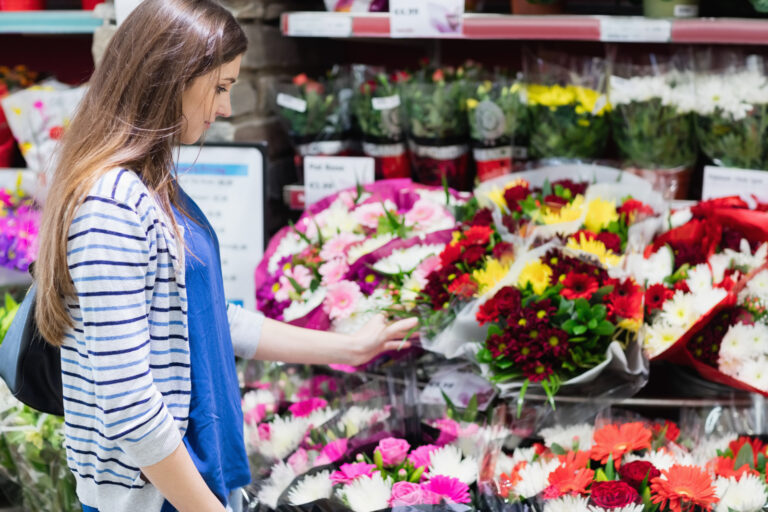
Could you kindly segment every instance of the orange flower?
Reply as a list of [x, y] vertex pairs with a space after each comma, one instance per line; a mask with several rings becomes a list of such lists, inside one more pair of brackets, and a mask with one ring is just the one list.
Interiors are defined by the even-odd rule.
[[543, 497], [546, 499], [554, 499], [569, 494], [584, 494], [593, 481], [594, 475], [594, 471], [586, 468], [577, 468], [574, 466], [562, 465], [550, 473], [548, 480], [550, 485], [544, 490]]
[[718, 502], [710, 476], [701, 468], [694, 466], [673, 465], [669, 470], [662, 471], [662, 475], [652, 480], [651, 484], [652, 502], [662, 504], [661, 509], [668, 507], [671, 512], [681, 512], [691, 510], [695, 505], [703, 511], [712, 511], [712, 505]]
[[609, 456], [613, 456], [614, 463], [618, 467], [622, 457], [626, 454], [638, 450], [651, 449], [651, 443], [652, 433], [641, 421], [619, 425], [610, 424], [596, 431], [594, 435], [594, 444], [590, 452], [591, 458], [605, 464], [607, 463]]
[[521, 479], [519, 474], [521, 470], [527, 466], [527, 461], [522, 461], [515, 465], [515, 466], [509, 475], [502, 473], [499, 479], [498, 485], [499, 489], [499, 494], [504, 498], [508, 498], [509, 494], [520, 481]]
[[590, 459], [589, 452], [585, 451], [569, 451], [567, 454], [557, 456], [561, 464], [562, 465], [575, 469], [585, 468], [588, 467]]
[[756, 476], [760, 476], [758, 472], [750, 468], [749, 464], [744, 464], [739, 468], [735, 468], [735, 459], [730, 459], [732, 458], [717, 456], [711, 463], [710, 469], [717, 476], [725, 478], [733, 478], [740, 479], [745, 474], [751, 474]]

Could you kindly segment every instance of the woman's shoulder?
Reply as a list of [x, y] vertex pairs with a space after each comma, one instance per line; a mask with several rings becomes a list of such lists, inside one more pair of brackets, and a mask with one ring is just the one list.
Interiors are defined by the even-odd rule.
[[146, 186], [134, 171], [126, 168], [117, 167], [112, 169], [107, 170], [98, 177], [89, 191], [89, 196], [112, 201], [135, 208], [137, 200], [143, 195], [147, 195], [149, 192]]

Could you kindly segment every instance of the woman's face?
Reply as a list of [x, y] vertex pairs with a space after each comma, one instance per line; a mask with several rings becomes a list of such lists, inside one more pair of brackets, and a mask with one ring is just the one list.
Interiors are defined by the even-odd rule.
[[207, 74], [195, 78], [185, 90], [182, 95], [182, 103], [183, 123], [181, 135], [181, 142], [185, 144], [192, 144], [196, 142], [215, 120], [219, 116], [227, 117], [231, 114], [230, 95], [230, 90], [239, 75], [241, 56], [237, 56], [234, 60]]

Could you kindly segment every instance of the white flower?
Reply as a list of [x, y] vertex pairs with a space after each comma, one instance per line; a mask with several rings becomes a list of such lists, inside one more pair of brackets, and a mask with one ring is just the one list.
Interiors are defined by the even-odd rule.
[[262, 389], [257, 390], [253, 390], [244, 394], [242, 401], [242, 408], [244, 412], [250, 411], [257, 406], [262, 404], [271, 405], [276, 403], [276, 397], [272, 392]]
[[318, 428], [320, 427], [337, 416], [339, 411], [330, 407], [325, 407], [325, 408], [314, 410], [307, 418], [308, 424], [313, 428]]
[[717, 456], [718, 452], [722, 452], [726, 450], [731, 442], [738, 438], [737, 434], [733, 433], [722, 436], [715, 436], [707, 437], [696, 442], [691, 454], [695, 465], [703, 466]]
[[673, 268], [674, 256], [668, 246], [663, 246], [647, 259], [640, 253], [630, 253], [626, 255], [626, 266], [627, 270], [635, 279], [639, 283], [644, 283], [648, 286], [655, 284], [662, 283], [664, 279], [672, 274], [674, 270]]
[[345, 334], [352, 334], [358, 331], [377, 314], [393, 305], [393, 300], [386, 290], [381, 289], [377, 289], [371, 296], [360, 299], [357, 304], [355, 310], [349, 317], [341, 319], [334, 319], [332, 326], [334, 332]]
[[643, 347], [648, 356], [652, 358], [662, 353], [674, 344], [686, 331], [685, 327], [671, 325], [664, 321], [660, 321], [650, 325], [643, 325], [639, 332], [639, 337], [643, 344]]
[[283, 311], [283, 321], [288, 322], [304, 317], [322, 304], [327, 291], [325, 287], [318, 287], [316, 291], [314, 292], [307, 290], [303, 293], [300, 300], [296, 301], [292, 301], [290, 305]]
[[702, 315], [708, 312], [724, 299], [725, 299], [728, 293], [724, 288], [714, 288], [707, 291], [703, 291], [695, 295], [693, 303], [696, 320]]
[[678, 210], [671, 214], [669, 218], [669, 224], [670, 230], [685, 224], [693, 218], [693, 214], [690, 208], [683, 208], [685, 209]]
[[391, 481], [383, 479], [379, 472], [375, 472], [371, 477], [364, 477], [355, 479], [352, 483], [345, 486], [341, 492], [351, 509], [356, 512], [371, 512], [389, 508], [389, 501], [391, 497], [392, 485]]
[[768, 358], [762, 356], [758, 358], [745, 361], [737, 373], [736, 378], [762, 391], [768, 391]]
[[735, 251], [731, 249], [724, 249], [723, 254], [729, 259], [731, 264], [735, 267], [742, 267], [749, 271], [759, 267], [766, 262], [766, 256], [768, 256], [768, 243], [762, 243], [753, 255], [749, 241], [741, 238], [740, 243], [739, 250]]
[[[440, 189], [434, 189], [430, 190], [426, 189], [418, 189], [417, 193], [422, 200], [427, 200], [441, 206], [446, 206], [446, 198], [445, 191]], [[451, 194], [448, 201], [449, 206], [457, 206], [466, 203], [465, 199], [455, 197]]]
[[713, 289], [713, 279], [711, 269], [705, 264], [698, 265], [688, 271], [688, 277], [686, 281], [691, 293], [695, 294]]
[[580, 496], [573, 496], [567, 495], [560, 498], [545, 501], [544, 508], [544, 512], [589, 512], [588, 503], [588, 499]]
[[289, 502], [293, 505], [300, 505], [326, 498], [330, 498], [332, 494], [333, 484], [330, 478], [330, 471], [325, 471], [305, 477], [299, 482], [289, 491], [288, 498]]
[[281, 460], [288, 456], [299, 446], [307, 431], [308, 427], [308, 422], [306, 418], [284, 417], [277, 416], [270, 424], [270, 436], [269, 440], [261, 440], [253, 443], [256, 449], [265, 456], [275, 459]]
[[280, 260], [287, 256], [292, 256], [300, 253], [309, 246], [306, 241], [295, 233], [291, 232], [281, 239], [275, 252], [268, 262], [268, 270], [270, 274], [275, 274], [278, 269], [278, 264]]
[[270, 476], [261, 488], [258, 494], [258, 500], [273, 509], [277, 507], [277, 502], [284, 491], [292, 482], [296, 476], [291, 466], [283, 461], [280, 461], [272, 466]]
[[416, 245], [406, 249], [401, 249], [395, 250], [388, 256], [374, 263], [373, 268], [380, 273], [392, 275], [402, 273], [407, 273], [413, 271], [421, 262], [429, 257], [439, 255], [443, 250], [446, 244], [430, 244], [426, 245]]
[[460, 448], [451, 445], [447, 445], [431, 453], [429, 471], [430, 476], [442, 475], [456, 478], [469, 485], [473, 483], [477, 480], [478, 468], [477, 460], [472, 457], [462, 458], [462, 452]]
[[762, 270], [750, 279], [740, 297], [747, 296], [756, 298], [763, 303], [768, 303], [768, 270]]
[[547, 462], [539, 461], [527, 464], [519, 473], [520, 480], [514, 488], [514, 494], [522, 498], [530, 498], [539, 494], [549, 485], [548, 480], [549, 474], [559, 466], [559, 460], [555, 459]]
[[661, 471], [666, 470], [676, 464], [692, 464], [692, 459], [689, 454], [685, 454], [682, 452], [673, 453], [668, 450], [660, 450], [656, 451], [650, 451], [645, 454], [641, 455], [630, 454], [625, 457], [625, 463], [636, 461], [648, 461]]
[[732, 478], [728, 479], [722, 478], [718, 478], [715, 483], [716, 490], [716, 494], [720, 501], [716, 505], [715, 512], [761, 512], [768, 499], [765, 483], [760, 477], [748, 474], [744, 474], [739, 480]]
[[320, 233], [324, 239], [329, 239], [335, 235], [342, 232], [355, 232], [360, 226], [357, 220], [350, 212], [345, 204], [337, 200], [330, 207], [314, 216], [307, 218], [306, 231], [307, 236], [314, 241], [317, 237], [317, 228], [320, 227]]
[[697, 301], [698, 295], [687, 294], [681, 290], [678, 290], [671, 299], [664, 303], [660, 315], [660, 319], [667, 324], [674, 327], [688, 328], [696, 321], [695, 302]]
[[496, 460], [495, 471], [495, 478], [499, 478], [501, 474], [505, 474], [510, 475], [517, 463], [513, 458], [507, 455], [502, 451], [500, 451]]
[[380, 248], [396, 238], [394, 234], [388, 233], [388, 234], [366, 239], [364, 242], [354, 245], [348, 249], [347, 255], [349, 264], [353, 263], [361, 257], [366, 255]]
[[566, 450], [570, 450], [578, 441], [578, 450], [588, 450], [592, 447], [593, 441], [594, 425], [586, 424], [581, 424], [564, 427], [557, 426], [541, 430], [539, 434], [544, 440], [545, 445], [550, 449], [553, 444], [557, 444]]
[[337, 422], [338, 429], [343, 431], [348, 438], [354, 436], [362, 430], [377, 422], [382, 421], [390, 416], [386, 410], [368, 408], [357, 406], [351, 406]]
[[750, 325], [741, 323], [737, 323], [729, 327], [729, 328], [722, 340], [719, 355], [722, 360], [736, 361], [738, 362], [768, 354], [768, 326], [762, 323], [758, 323]]
[[515, 464], [525, 461], [527, 462], [531, 462], [537, 454], [536, 453], [536, 449], [533, 447], [526, 448], [516, 448], [512, 455], [512, 458]]
[[763, 104], [768, 103], [768, 84], [763, 73], [758, 70], [749, 69], [741, 71], [730, 70], [725, 73], [718, 72], [714, 73], [697, 75], [695, 81], [697, 102], [696, 109], [699, 114], [704, 115], [718, 114], [738, 121], [744, 119], [753, 109], [755, 104]]

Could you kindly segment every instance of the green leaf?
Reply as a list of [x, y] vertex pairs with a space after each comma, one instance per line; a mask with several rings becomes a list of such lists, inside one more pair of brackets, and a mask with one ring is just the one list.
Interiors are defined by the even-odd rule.
[[598, 326], [598, 320], [594, 318], [591, 318], [587, 324], [587, 328], [590, 330], [595, 330]]
[[411, 483], [416, 483], [420, 482], [421, 477], [426, 469], [424, 468], [426, 467], [422, 466], [418, 468], [409, 476], [411, 477], [407, 480]]
[[525, 379], [525, 380], [520, 390], [517, 400], [517, 417], [520, 418], [524, 402], [524, 398], [528, 387], [530, 382], [529, 379]]
[[490, 324], [488, 328], [487, 336], [490, 337], [493, 335], [503, 335], [504, 331], [499, 325], [495, 324]]
[[595, 481], [600, 482], [605, 482], [610, 480], [606, 474], [606, 472], [601, 468], [600, 468], [596, 470], [595, 475]]
[[583, 334], [587, 331], [587, 327], [579, 324], [573, 327], [572, 332], [577, 335], [579, 335]]
[[600, 323], [595, 330], [596, 333], [601, 336], [607, 336], [612, 334], [615, 330], [615, 326], [610, 321], [604, 320], [600, 322]]
[[550, 449], [553, 454], [558, 455], [566, 455], [567, 451], [557, 443], [553, 443]]
[[734, 463], [734, 468], [737, 472], [742, 466], [746, 465], [752, 469], [755, 469], [754, 464], [754, 455], [751, 444], [745, 443], [739, 451]]
[[474, 393], [469, 402], [465, 412], [464, 419], [470, 422], [474, 422], [477, 416], [478, 412], [478, 395]]
[[606, 477], [611, 481], [615, 480], [615, 469], [614, 460], [612, 454], [609, 454], [608, 461], [607, 459], [606, 466]]

